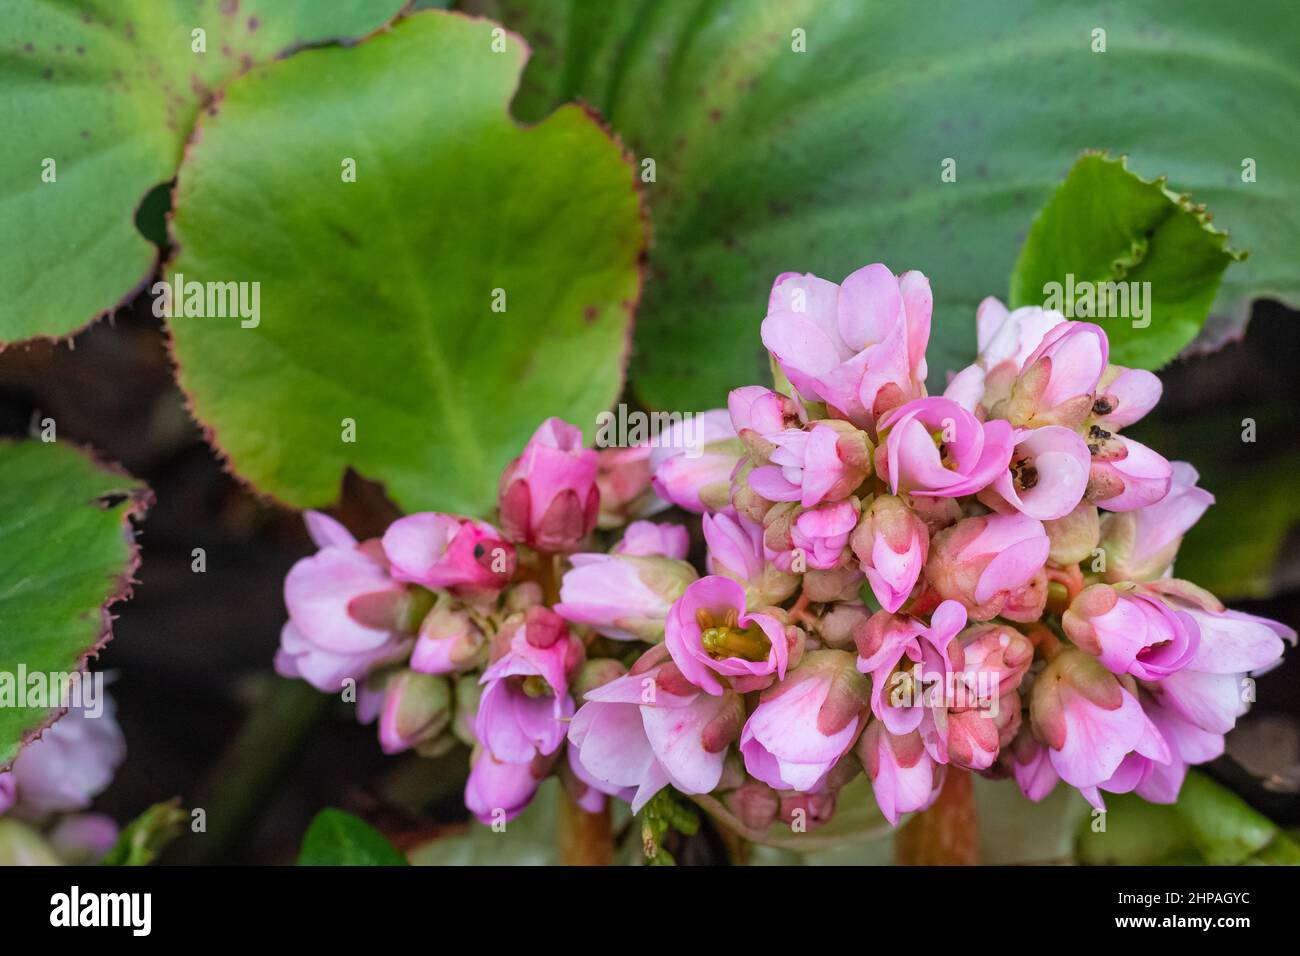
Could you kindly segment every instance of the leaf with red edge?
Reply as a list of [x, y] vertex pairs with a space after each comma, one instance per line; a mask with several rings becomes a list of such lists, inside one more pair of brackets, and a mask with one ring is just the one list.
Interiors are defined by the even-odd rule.
[[135, 479], [102, 466], [64, 443], [0, 442], [0, 768], [8, 768], [21, 746], [62, 714], [61, 702], [23, 699], [22, 674], [66, 675], [77, 671], [110, 639], [112, 618], [107, 608], [130, 595], [133, 573], [139, 561], [131, 519], [141, 515], [152, 499], [149, 490]]

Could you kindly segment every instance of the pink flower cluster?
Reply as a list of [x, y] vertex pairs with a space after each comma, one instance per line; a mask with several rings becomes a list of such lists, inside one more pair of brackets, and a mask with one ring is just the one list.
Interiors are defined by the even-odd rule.
[[991, 298], [977, 310], [978, 357], [934, 397], [925, 391], [932, 297], [927, 277], [872, 264], [836, 284], [807, 274], [777, 277], [761, 332], [779, 385], [736, 388], [726, 406], [680, 423], [639, 448], [584, 449], [580, 429], [551, 418], [500, 479], [498, 524], [428, 512], [398, 519], [379, 540], [358, 543], [334, 520], [313, 512], [306, 520], [320, 551], [295, 565], [284, 586], [289, 614], [276, 667], [330, 692], [355, 684], [363, 717], [378, 716], [382, 748], [440, 754], [460, 740], [473, 748], [465, 804], [483, 822], [509, 820], [527, 806], [545, 776], [557, 774], [580, 806], [595, 812], [613, 795], [639, 809], [665, 785], [688, 795], [715, 794], [745, 827], [760, 831], [780, 819], [828, 820], [844, 785], [865, 769], [880, 809], [891, 822], [934, 801], [950, 767], [1011, 779], [1034, 801], [1063, 781], [1100, 808], [1104, 792], [1136, 792], [1152, 802], [1173, 802], [1189, 765], [1213, 759], [1252, 696], [1249, 676], [1275, 664], [1295, 633], [1277, 623], [1226, 609], [1211, 593], [1171, 575], [1181, 538], [1213, 501], [1188, 463], [1172, 462], [1120, 432], [1152, 409], [1162, 389], [1154, 374], [1111, 364], [1103, 329], [1034, 307], [1010, 311]]

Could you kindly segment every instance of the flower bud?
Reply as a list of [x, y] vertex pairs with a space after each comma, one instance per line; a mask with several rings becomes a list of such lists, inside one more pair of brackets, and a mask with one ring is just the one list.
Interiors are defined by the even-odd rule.
[[850, 555], [847, 549], [850, 535], [857, 524], [860, 512], [860, 505], [855, 497], [831, 504], [824, 504], [798, 514], [790, 526], [790, 537], [792, 546], [801, 550], [805, 557], [807, 569], [826, 570], [843, 567]]
[[611, 549], [612, 553], [626, 555], [667, 558], [684, 561], [689, 551], [690, 537], [685, 526], [666, 522], [662, 523], [640, 520], [628, 525], [621, 540]]
[[850, 539], [851, 546], [876, 598], [884, 609], [892, 613], [898, 610], [907, 599], [920, 575], [929, 552], [929, 536], [925, 523], [911, 511], [900, 497], [878, 496], [863, 513]]
[[966, 607], [970, 618], [977, 621], [988, 620], [1008, 610], [1041, 611], [1041, 599], [1045, 600], [1045, 579], [1038, 581], [1049, 551], [1049, 542], [1040, 521], [1019, 514], [1001, 515], [992, 514], [963, 520], [936, 535], [931, 544], [929, 559], [925, 568], [926, 579], [941, 598], [959, 601]]
[[860, 627], [864, 627], [872, 614], [871, 610], [862, 604], [842, 602], [834, 605], [817, 621], [818, 635], [824, 643], [833, 648], [843, 650], [854, 650], [854, 634]]
[[412, 670], [428, 674], [446, 674], [475, 668], [486, 660], [487, 638], [465, 610], [452, 608], [450, 600], [443, 599], [431, 610], [420, 625], [419, 633], [409, 663]]
[[735, 435], [726, 409], [716, 409], [695, 415], [678, 423], [659, 436], [659, 444], [652, 450], [653, 487], [660, 498], [697, 514], [716, 511], [729, 504], [731, 477], [745, 453], [744, 445]]
[[626, 554], [591, 554], [576, 554], [572, 558], [573, 567], [564, 575], [561, 585], [561, 602], [555, 606], [556, 612], [568, 621], [588, 626], [602, 635], [617, 640], [659, 641], [662, 637], [665, 619], [671, 607], [697, 577], [693, 567], [686, 562], [662, 557], [644, 557]]
[[733, 428], [753, 458], [764, 463], [775, 447], [770, 440], [771, 436], [786, 429], [799, 427], [799, 416], [794, 401], [788, 397], [760, 386], [746, 386], [731, 390], [728, 397], [728, 410]]
[[514, 547], [502, 539], [501, 533], [487, 523], [433, 512], [408, 515], [392, 523], [383, 536], [383, 551], [389, 563], [392, 577], [398, 581], [415, 583], [432, 590], [447, 590], [466, 597], [495, 596], [512, 578], [517, 565]]
[[830, 821], [834, 815], [837, 799], [837, 791], [826, 789], [813, 792], [788, 792], [780, 795], [779, 812], [780, 820], [792, 826], [803, 826], [804, 832], [810, 831]]
[[599, 509], [599, 492], [596, 486], [597, 453], [583, 447], [581, 430], [557, 418], [551, 418], [543, 422], [526, 446], [523, 453], [506, 467], [500, 481], [498, 502], [503, 530], [511, 539], [544, 553], [565, 553], [573, 550], [590, 534], [596, 523]]
[[394, 754], [434, 739], [446, 728], [451, 718], [451, 688], [445, 677], [409, 670], [404, 670], [390, 677], [386, 685], [382, 712], [380, 716], [379, 737], [384, 753]]
[[765, 831], [776, 819], [782, 803], [780, 795], [765, 783], [751, 778], [746, 780], [741, 786], [726, 795], [724, 802], [731, 811], [746, 827], [759, 832]]
[[1098, 544], [1100, 533], [1099, 513], [1095, 505], [1085, 502], [1080, 504], [1069, 514], [1061, 518], [1042, 522], [1050, 544], [1048, 560], [1059, 568], [1077, 564], [1092, 556]]

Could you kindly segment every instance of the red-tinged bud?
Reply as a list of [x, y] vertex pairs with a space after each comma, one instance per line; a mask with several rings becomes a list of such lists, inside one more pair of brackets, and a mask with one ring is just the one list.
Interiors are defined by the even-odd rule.
[[781, 797], [775, 790], [760, 781], [750, 778], [739, 787], [726, 795], [724, 802], [734, 815], [749, 829], [760, 832], [766, 831], [776, 819], [780, 808]]
[[596, 485], [597, 456], [594, 451], [583, 448], [581, 430], [556, 418], [550, 418], [540, 426], [520, 456], [508, 465], [501, 478], [498, 501], [502, 528], [511, 539], [544, 553], [562, 553], [575, 550], [594, 528], [599, 513], [599, 492]]
[[445, 674], [474, 668], [486, 660], [487, 638], [479, 627], [465, 610], [456, 608], [451, 600], [444, 596], [426, 616], [421, 624], [418, 637], [410, 661], [410, 666], [413, 670], [427, 674]]

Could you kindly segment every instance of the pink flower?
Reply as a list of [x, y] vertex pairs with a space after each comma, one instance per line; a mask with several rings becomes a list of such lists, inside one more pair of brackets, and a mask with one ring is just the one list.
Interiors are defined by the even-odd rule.
[[1025, 594], [1036, 590], [1036, 579], [1041, 575], [1051, 545], [1040, 521], [1021, 514], [993, 515], [964, 519], [933, 537], [925, 570], [928, 583], [941, 598], [961, 601], [974, 621], [987, 620], [999, 614], [1013, 614], [1012, 620], [1036, 620], [1042, 607], [1025, 600]]
[[1184, 535], [1215, 500], [1212, 494], [1196, 486], [1199, 474], [1187, 462], [1172, 462], [1172, 486], [1164, 498], [1153, 504], [1126, 512], [1108, 514], [1103, 522], [1101, 541], [1107, 557], [1106, 578], [1112, 582], [1149, 580], [1161, 577], [1172, 565]]
[[487, 640], [482, 631], [465, 610], [456, 609], [451, 606], [451, 601], [444, 596], [425, 617], [420, 626], [418, 635], [409, 663], [410, 669], [427, 674], [448, 674], [477, 667], [486, 656]]
[[1031, 721], [1036, 736], [1048, 745], [1051, 765], [1064, 781], [1082, 790], [1108, 781], [1131, 752], [1165, 763], [1171, 759], [1170, 749], [1134, 695], [1095, 658], [1073, 647], [1060, 651], [1033, 683], [1030, 702]]
[[1097, 386], [1092, 412], [1098, 422], [1107, 428], [1113, 430], [1132, 424], [1144, 417], [1158, 402], [1162, 392], [1162, 384], [1157, 376], [1146, 370], [1126, 368], [1110, 364]]
[[392, 577], [397, 581], [415, 583], [430, 589], [445, 589], [465, 597], [493, 596], [510, 581], [516, 566], [515, 550], [494, 527], [485, 522], [432, 512], [412, 514], [394, 521], [387, 529], [382, 540], [384, 553], [390, 565]]
[[689, 550], [689, 534], [686, 528], [679, 524], [636, 521], [626, 527], [623, 537], [613, 549], [613, 553], [636, 556], [655, 556], [684, 561]]
[[926, 375], [925, 351], [929, 336], [932, 299], [928, 279], [916, 271], [896, 277], [882, 264], [872, 264], [854, 272], [839, 286], [811, 275], [781, 274], [774, 284], [762, 330], [763, 341], [790, 382], [806, 400], [825, 402], [835, 415], [866, 429], [885, 410], [922, 394]]
[[728, 396], [728, 410], [734, 431], [751, 451], [755, 449], [766, 449], [772, 436], [790, 428], [798, 428], [800, 422], [794, 401], [788, 397], [760, 386], [745, 386], [731, 390]]
[[568, 675], [582, 664], [583, 648], [559, 616], [545, 607], [533, 606], [498, 636], [506, 648], [479, 680], [484, 687], [475, 723], [475, 736], [498, 760], [520, 764], [554, 752], [565, 739], [565, 722], [573, 713], [573, 702], [568, 692]]
[[665, 620], [671, 608], [697, 576], [692, 566], [683, 561], [660, 557], [645, 557], [628, 554], [583, 553], [571, 556], [572, 568], [564, 574], [561, 585], [561, 603], [555, 605], [555, 611], [566, 620], [587, 626], [611, 639], [658, 641], [662, 635]]
[[665, 661], [661, 647], [646, 653], [629, 673], [589, 692], [569, 727], [570, 746], [587, 782], [611, 796], [629, 797], [634, 813], [668, 782], [684, 793], [707, 793], [718, 787], [728, 746], [738, 733], [744, 716], [740, 698], [730, 692], [717, 697], [702, 693], [686, 679], [673, 663]]
[[839, 501], [852, 493], [871, 472], [871, 443], [865, 434], [845, 422], [813, 422], [808, 429], [788, 429], [772, 434], [770, 440], [774, 447], [770, 454], [770, 463], [756, 468], [749, 475], [749, 487], [769, 500], [781, 502], [798, 502], [808, 509], [827, 501]]
[[885, 611], [896, 612], [908, 598], [924, 566], [929, 551], [929, 534], [925, 523], [909, 509], [901, 498], [881, 495], [874, 500], [863, 514], [850, 539], [851, 546], [876, 598]]
[[973, 413], [981, 404], [986, 410], [992, 408], [1009, 396], [1015, 380], [1048, 332], [1067, 320], [1059, 311], [1048, 311], [1036, 306], [1019, 308], [1011, 312], [996, 298], [988, 297], [979, 304], [976, 316], [978, 355], [975, 363], [954, 375], [944, 393], [944, 397], [951, 399]]
[[1067, 321], [1060, 312], [1035, 306], [1022, 307], [1010, 312], [996, 297], [987, 297], [978, 305], [976, 317], [979, 363], [989, 372], [1006, 363], [1018, 374], [1023, 369], [1049, 332]]
[[105, 693], [102, 697], [102, 712], [96, 716], [76, 703], [58, 720], [20, 750], [10, 773], [0, 776], [11, 780], [18, 814], [30, 819], [38, 819], [49, 814], [83, 810], [108, 786], [125, 756], [125, 739], [115, 717], [115, 702]]
[[1062, 426], [1045, 426], [1041, 428], [1016, 430], [1016, 444], [1009, 470], [1000, 474], [989, 489], [995, 495], [985, 503], [1003, 513], [1013, 510], [1042, 521], [1055, 520], [1070, 514], [1081, 501], [1088, 485], [1091, 461], [1087, 446], [1076, 432]]
[[742, 729], [740, 748], [748, 773], [775, 788], [813, 791], [818, 789], [831, 769], [856, 741], [869, 702], [870, 684], [855, 669], [853, 656], [841, 650], [811, 651], [787, 678], [763, 691], [759, 703]]
[[1169, 804], [1176, 801], [1189, 766], [1204, 763], [1223, 755], [1225, 745], [1224, 736], [1204, 730], [1175, 711], [1161, 706], [1145, 694], [1141, 700], [1146, 713], [1171, 749], [1171, 760], [1163, 763], [1138, 755], [1129, 755], [1140, 761], [1138, 777], [1134, 784], [1134, 790], [1144, 799], [1154, 803]]
[[891, 734], [902, 736], [920, 728], [927, 709], [946, 707], [943, 692], [949, 681], [949, 674], [960, 667], [961, 648], [953, 639], [966, 623], [966, 613], [958, 602], [945, 601], [936, 608], [928, 625], [916, 618], [899, 616], [883, 611], [871, 616], [865, 628], [855, 631], [854, 638], [858, 650], [857, 669], [871, 676], [871, 710]]
[[943, 783], [946, 768], [931, 757], [923, 743], [919, 732], [915, 731], [900, 735], [891, 734], [879, 719], [869, 723], [863, 732], [856, 749], [864, 768], [871, 779], [873, 794], [882, 814], [895, 826], [902, 814], [926, 809], [937, 799]]
[[321, 691], [337, 692], [348, 677], [361, 682], [374, 665], [402, 656], [410, 640], [403, 627], [408, 590], [393, 578], [377, 541], [359, 545], [341, 524], [319, 512], [307, 512], [305, 518], [309, 532], [320, 549], [316, 554], [298, 561], [287, 575], [283, 591], [290, 619], [283, 627], [275, 664], [277, 672], [286, 677], [305, 679]]
[[522, 454], [508, 465], [501, 476], [498, 499], [502, 526], [508, 537], [544, 553], [567, 552], [575, 549], [595, 528], [599, 507], [599, 494], [596, 483], [598, 461], [596, 451], [583, 448], [582, 430], [553, 416], [542, 423], [527, 444]]
[[918, 496], [959, 497], [980, 491], [1005, 472], [1011, 460], [1014, 442], [1011, 426], [1005, 421], [996, 420], [983, 423], [962, 407], [947, 398], [933, 397], [912, 401], [885, 416], [878, 425], [883, 438], [876, 452], [876, 470], [888, 481], [892, 493]]
[[[784, 680], [792, 643], [796, 639], [777, 618], [765, 613], [746, 613], [744, 588], [729, 578], [711, 574], [691, 584], [672, 607], [666, 621], [665, 644], [674, 661], [688, 681], [712, 695], [724, 694], [724, 686], [718, 676], [740, 680], [745, 690], [754, 690], [771, 682], [771, 675]], [[802, 643], [803, 635], [797, 632], [797, 640]]]
[[508, 822], [516, 818], [531, 802], [541, 782], [549, 772], [554, 757], [542, 757], [522, 763], [510, 763], [498, 760], [488, 751], [476, 747], [464, 796], [464, 802], [472, 814], [485, 825]]
[[448, 725], [451, 718], [451, 689], [445, 678], [410, 670], [403, 670], [389, 678], [385, 686], [383, 706], [380, 715], [379, 738], [383, 751], [388, 754], [394, 754], [437, 738]]
[[791, 542], [793, 547], [800, 550], [804, 555], [807, 569], [828, 570], [842, 567], [846, 562], [849, 539], [859, 519], [859, 507], [855, 499], [825, 504], [798, 514], [790, 527]]
[[1177, 611], [1186, 614], [1196, 624], [1201, 637], [1195, 653], [1185, 667], [1149, 688], [1157, 702], [1206, 731], [1217, 734], [1227, 733], [1249, 706], [1241, 685], [1243, 675], [1269, 670], [1278, 663], [1284, 650], [1284, 641], [1295, 642], [1297, 632], [1275, 621], [1227, 609], [1213, 595], [1189, 583], [1172, 579], [1162, 579], [1143, 586]]
[[1140, 443], [1093, 425], [1088, 434], [1088, 443], [1092, 458], [1087, 497], [1101, 508], [1114, 512], [1128, 511], [1153, 505], [1162, 500], [1171, 489], [1173, 470], [1171, 464], [1159, 454]]
[[1083, 423], [1092, 411], [1095, 391], [1108, 362], [1108, 341], [1104, 331], [1093, 323], [1065, 322], [1051, 328], [1027, 360], [1023, 371], [1014, 384], [1006, 412], [1011, 421], [1018, 426], [1062, 425], [1073, 428]]
[[658, 437], [658, 444], [652, 452], [653, 487], [661, 499], [700, 515], [721, 509], [729, 503], [731, 476], [744, 455], [744, 446], [733, 429], [727, 409], [713, 409], [683, 420]]
[[1116, 674], [1128, 673], [1142, 680], [1161, 680], [1187, 666], [1196, 653], [1200, 640], [1200, 629], [1190, 614], [1172, 609], [1158, 598], [1131, 585], [1116, 587], [1106, 584], [1096, 584], [1086, 588], [1076, 596], [1062, 617], [1063, 627], [1068, 637], [1081, 649], [1098, 657], [1103, 665]]

